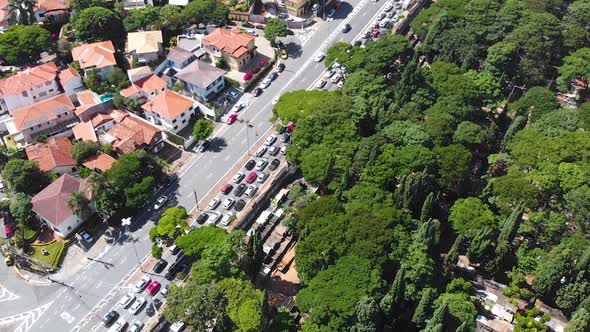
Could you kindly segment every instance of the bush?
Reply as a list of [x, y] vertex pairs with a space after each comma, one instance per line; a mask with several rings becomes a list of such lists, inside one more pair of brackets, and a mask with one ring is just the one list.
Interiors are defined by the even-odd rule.
[[167, 131], [165, 132], [168, 140], [173, 143], [179, 145], [183, 145], [185, 141], [183, 138], [171, 132]]
[[153, 257], [157, 259], [161, 259], [163, 250], [161, 250], [163, 249], [156, 244], [153, 244], [151, 249], [151, 253]]

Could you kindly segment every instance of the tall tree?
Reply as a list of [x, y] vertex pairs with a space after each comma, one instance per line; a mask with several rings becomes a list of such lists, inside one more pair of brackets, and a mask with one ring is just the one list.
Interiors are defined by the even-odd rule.
[[402, 305], [402, 301], [404, 300], [405, 288], [405, 265], [402, 265], [397, 273], [393, 283], [390, 288], [388, 292], [382, 299], [380, 305], [382, 309], [386, 323], [393, 327], [395, 319], [395, 311], [398, 306]]
[[89, 213], [91, 212], [90, 207], [90, 200], [87, 198], [85, 193], [81, 192], [72, 192], [69, 197], [67, 202], [68, 206], [74, 213], [78, 217], [83, 220], [88, 217]]
[[430, 192], [427, 196], [423, 203], [420, 216], [420, 220], [422, 223], [427, 221], [431, 217], [433, 204], [434, 200], [434, 192]]
[[590, 81], [590, 48], [583, 48], [576, 50], [572, 55], [564, 57], [564, 64], [558, 68], [560, 76], [557, 81], [558, 85], [564, 90], [569, 90], [571, 82], [575, 79], [577, 79], [583, 82], [585, 88], [588, 88]]
[[90, 157], [91, 157], [97, 154], [99, 149], [98, 145], [94, 142], [90, 141], [81, 141], [75, 143], [71, 151], [72, 158], [76, 160], [80, 164]]
[[276, 44], [276, 37], [283, 37], [287, 36], [287, 22], [283, 20], [276, 18], [272, 18], [267, 21], [264, 30], [264, 36], [270, 43], [273, 48]]
[[351, 332], [376, 332], [380, 330], [382, 322], [382, 317], [381, 312], [377, 303], [373, 298], [363, 297], [357, 302], [356, 309], [356, 320], [355, 324], [351, 327]]
[[122, 47], [126, 38], [126, 32], [120, 17], [112, 11], [103, 7], [91, 7], [81, 11], [81, 12], [74, 16], [73, 22], [76, 32], [76, 36], [80, 41], [87, 42], [93, 42], [106, 40], [110, 40], [118, 48]]
[[30, 226], [30, 224], [33, 220], [34, 216], [32, 209], [31, 197], [25, 193], [19, 192], [14, 195], [14, 196], [10, 202], [10, 211], [18, 223], [24, 226]]
[[425, 288], [422, 292], [422, 294], [417, 306], [412, 317], [412, 321], [419, 329], [423, 329], [426, 325], [427, 321], [431, 316], [434, 302], [437, 298], [437, 294], [436, 289], [432, 288]]
[[14, 192], [22, 192], [30, 195], [34, 195], [40, 191], [49, 181], [48, 177], [40, 170], [37, 162], [19, 159], [10, 159], [4, 167], [2, 174], [4, 179], [8, 185], [9, 189]]
[[463, 235], [459, 235], [456, 239], [451, 248], [445, 257], [443, 263], [443, 272], [447, 278], [452, 278], [452, 273], [457, 263], [460, 252], [461, 247], [464, 239]]
[[34, 63], [40, 59], [41, 53], [50, 49], [52, 45], [49, 32], [43, 28], [37, 25], [29, 26], [25, 25], [10, 26], [4, 33], [0, 34], [0, 57], [9, 64], [17, 66]]
[[196, 121], [193, 129], [192, 136], [197, 140], [204, 140], [208, 138], [213, 132], [214, 131], [214, 127], [212, 123], [208, 120], [203, 118]]
[[199, 331], [204, 331], [211, 328], [215, 330], [223, 330], [226, 328], [227, 318], [225, 309], [227, 305], [228, 301], [222, 291], [215, 287], [205, 284], [201, 285], [190, 281], [182, 287], [173, 285], [170, 289], [170, 293], [167, 298], [164, 314], [169, 321], [182, 321]]

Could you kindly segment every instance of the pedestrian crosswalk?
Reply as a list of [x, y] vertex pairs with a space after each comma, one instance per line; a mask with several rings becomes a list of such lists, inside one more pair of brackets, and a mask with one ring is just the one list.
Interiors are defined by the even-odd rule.
[[29, 311], [24, 312], [14, 315], [0, 318], [0, 330], [6, 329], [10, 331], [19, 332], [28, 332], [31, 328], [51, 306], [54, 302], [49, 302], [40, 307], [34, 309]]

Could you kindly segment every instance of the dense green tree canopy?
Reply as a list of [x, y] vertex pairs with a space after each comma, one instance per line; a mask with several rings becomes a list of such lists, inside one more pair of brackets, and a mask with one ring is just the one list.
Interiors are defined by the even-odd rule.
[[37, 25], [15, 25], [10, 27], [4, 33], [0, 34], [0, 58], [9, 64], [18, 66], [33, 63], [40, 59], [41, 53], [50, 49], [51, 44], [49, 32], [43, 28]]
[[126, 33], [121, 19], [115, 12], [103, 7], [91, 7], [81, 11], [73, 17], [73, 22], [77, 39], [83, 42], [94, 42], [108, 40], [112, 41], [115, 47], [120, 47], [123, 45], [126, 38]]

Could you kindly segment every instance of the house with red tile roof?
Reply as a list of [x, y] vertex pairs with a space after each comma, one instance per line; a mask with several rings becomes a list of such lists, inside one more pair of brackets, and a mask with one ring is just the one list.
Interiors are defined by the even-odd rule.
[[[64, 173], [63, 175], [46, 187], [32, 198], [32, 209], [41, 221], [45, 222], [58, 235], [64, 238], [73, 233], [86, 220], [94, 213], [95, 207], [94, 203], [91, 198], [91, 188], [87, 181]], [[89, 201], [89, 211], [85, 215], [79, 216], [71, 209], [68, 203], [71, 195], [76, 192], [83, 192]]]
[[26, 147], [26, 153], [29, 160], [37, 162], [41, 171], [46, 172], [52, 171], [58, 174], [73, 174], [77, 172], [77, 162], [72, 158], [71, 153], [73, 145], [67, 137], [53, 137], [44, 142], [39, 142]]
[[84, 88], [82, 79], [80, 74], [72, 67], [69, 67], [59, 72], [58, 78], [61, 85], [63, 89], [65, 94], [67, 94], [70, 98], [74, 97], [76, 93]]
[[69, 7], [64, 0], [38, 0], [33, 8], [35, 16], [37, 22], [41, 22], [51, 24], [65, 22], [69, 17]]
[[161, 127], [165, 130], [170, 132], [177, 133], [189, 124], [191, 119], [194, 118], [198, 108], [196, 102], [192, 99], [181, 95], [171, 90], [166, 90], [147, 102], [142, 106], [146, 119], [151, 122]]
[[113, 70], [116, 65], [115, 53], [115, 49], [111, 41], [104, 41], [88, 44], [84, 44], [72, 49], [71, 52], [73, 60], [78, 62], [86, 76], [90, 71], [95, 70], [102, 79], [106, 79], [111, 71]]
[[8, 112], [12, 113], [15, 109], [29, 105], [34, 103], [60, 94], [57, 78], [58, 74], [58, 69], [54, 62], [49, 62], [38, 66], [27, 68], [0, 80], [0, 113]]
[[162, 130], [154, 126], [145, 120], [130, 114], [111, 127], [108, 131], [104, 132], [99, 135], [99, 140], [101, 144], [111, 144], [113, 148], [117, 153], [122, 154], [130, 153], [140, 149], [149, 150], [153, 152], [159, 151], [163, 146], [163, 135]]
[[98, 135], [109, 130], [112, 126], [121, 121], [124, 117], [128, 116], [128, 113], [118, 110], [108, 110], [103, 112], [93, 114], [89, 119], [82, 121], [72, 128], [72, 132], [76, 140], [91, 141], [99, 143]]
[[232, 70], [240, 71], [244, 65], [248, 63], [256, 54], [255, 38], [253, 35], [241, 32], [237, 26], [231, 29], [218, 28], [203, 38], [202, 43], [202, 47], [206, 50], [213, 62], [216, 62], [222, 59], [227, 63]]
[[93, 156], [86, 160], [83, 164], [86, 168], [99, 172], [104, 172], [111, 168], [116, 159], [108, 155], [101, 152], [97, 155]]
[[69, 136], [72, 128], [78, 123], [78, 119], [75, 114], [75, 107], [69, 97], [63, 93], [58, 95], [26, 106], [17, 109], [12, 112], [12, 119], [6, 123], [8, 131], [15, 143], [19, 146], [23, 147], [32, 143], [36, 137]]
[[144, 102], [149, 99], [153, 98], [166, 90], [167, 84], [164, 80], [157, 76], [158, 75], [151, 75], [141, 79], [134, 82], [127, 88], [120, 91], [120, 94], [124, 97], [132, 99], [139, 102]]

